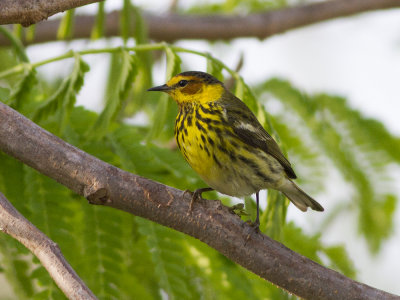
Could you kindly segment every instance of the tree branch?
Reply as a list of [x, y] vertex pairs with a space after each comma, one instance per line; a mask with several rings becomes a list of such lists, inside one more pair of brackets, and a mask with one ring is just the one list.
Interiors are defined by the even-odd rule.
[[190, 235], [204, 242], [235, 262], [293, 294], [306, 299], [400, 299], [399, 297], [354, 281], [335, 271], [325, 268], [264, 235], [255, 233], [253, 229], [230, 211], [218, 201], [201, 200], [196, 203], [192, 212], [188, 213], [191, 196], [176, 189], [124, 171], [102, 161], [67, 143], [38, 126], [17, 112], [0, 102], [0, 149], [55, 180], [88, 199], [90, 203], [113, 207], [153, 221]]
[[18, 212], [0, 191], [0, 230], [16, 239], [26, 247], [40, 260], [42, 264], [47, 270], [58, 286], [69, 299], [83, 300], [84, 299], [97, 299], [91, 291], [79, 277], [65, 259], [56, 243], [51, 240]]
[[25, 27], [43, 20], [44, 20], [53, 15], [60, 12], [81, 6], [101, 1], [104, 0], [54, 0], [50, 1], [46, 0], [0, 0], [0, 24], [21, 24]]
[[[353, 15], [359, 13], [376, 10], [400, 7], [400, 0], [330, 0], [276, 10], [244, 16], [210, 15], [186, 15], [170, 14], [161, 16], [144, 13], [143, 16], [147, 24], [149, 37], [155, 40], [173, 41], [180, 39], [193, 39], [224, 40], [242, 37], [256, 37], [261, 39], [293, 29], [331, 19]], [[36, 27], [36, 33], [34, 39], [26, 42], [27, 44], [56, 41], [60, 19], [39, 23]], [[95, 21], [95, 16], [77, 15], [75, 21], [73, 39], [90, 38]], [[105, 22], [105, 37], [120, 36], [120, 13], [116, 11], [107, 14]], [[3, 16], [0, 3], [0, 24], [15, 23], [14, 19], [8, 19]], [[9, 41], [4, 37], [0, 35], [0, 45], [10, 45]]]

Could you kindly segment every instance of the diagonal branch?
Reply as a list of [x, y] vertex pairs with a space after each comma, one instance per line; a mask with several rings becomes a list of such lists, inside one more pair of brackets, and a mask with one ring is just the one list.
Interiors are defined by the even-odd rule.
[[124, 171], [102, 161], [67, 143], [38, 126], [17, 112], [0, 102], [0, 150], [18, 159], [42, 173], [56, 180], [78, 194], [88, 198], [89, 203], [113, 207], [156, 222], [195, 237], [212, 247], [230, 259], [271, 282], [292, 293], [306, 299], [400, 299], [399, 297], [352, 280], [337, 272], [326, 268], [287, 248], [283, 245], [262, 234], [258, 234], [237, 216], [230, 213], [228, 209], [218, 201], [201, 200], [195, 204], [192, 214], [188, 212], [191, 196], [176, 189]]
[[54, 0], [50, 1], [46, 0], [0, 0], [0, 24], [21, 24], [25, 27], [43, 20], [44, 20], [53, 15], [60, 12], [88, 4], [98, 2], [104, 0]]
[[[329, 0], [304, 5], [291, 7], [243, 16], [233, 15], [181, 15], [177, 14], [157, 15], [144, 13], [143, 18], [147, 24], [149, 37], [156, 40], [172, 41], [180, 39], [193, 39], [224, 40], [245, 37], [254, 37], [262, 39], [293, 29], [331, 19], [348, 16], [364, 12], [383, 9], [400, 8], [400, 0]], [[24, 41], [30, 44], [56, 40], [60, 20], [53, 20], [37, 24], [34, 40]], [[79, 15], [75, 17], [74, 32], [72, 36], [76, 39], [90, 38], [95, 21], [95, 16]], [[105, 37], [120, 36], [120, 12], [116, 11], [107, 14], [105, 21]], [[15, 19], [3, 15], [1, 1], [0, 3], [0, 24], [20, 23]], [[9, 45], [9, 41], [4, 37], [0, 35], [0, 45]], [[136, 26], [134, 21], [131, 26]]]
[[41, 262], [59, 287], [69, 299], [79, 300], [84, 299], [97, 299], [95, 296], [79, 277], [65, 259], [57, 245], [18, 212], [0, 191], [0, 230], [16, 239], [31, 251]]

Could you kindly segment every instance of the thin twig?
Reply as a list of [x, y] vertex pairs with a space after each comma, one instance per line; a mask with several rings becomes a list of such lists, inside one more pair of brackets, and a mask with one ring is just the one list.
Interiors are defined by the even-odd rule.
[[0, 102], [0, 150], [16, 158], [85, 197], [93, 204], [109, 206], [140, 216], [190, 235], [204, 242], [232, 260], [263, 278], [300, 297], [307, 299], [400, 299], [399, 297], [352, 280], [339, 273], [324, 267], [293, 251], [264, 235], [257, 233], [237, 216], [230, 213], [228, 208], [224, 206], [218, 201], [198, 200], [192, 212], [187, 213], [192, 197], [182, 191], [124, 171], [102, 161], [67, 143], [38, 126], [14, 110]]
[[84, 299], [97, 299], [91, 291], [79, 277], [65, 259], [58, 246], [17, 211], [0, 191], [0, 230], [16, 239], [26, 247], [40, 260], [42, 264], [47, 270], [58, 286], [69, 299], [83, 300]]

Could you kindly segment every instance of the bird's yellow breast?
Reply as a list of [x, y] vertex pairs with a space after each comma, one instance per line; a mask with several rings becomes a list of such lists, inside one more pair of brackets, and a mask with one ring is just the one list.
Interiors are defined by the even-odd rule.
[[[272, 181], [277, 181], [275, 177], [280, 176], [283, 170], [278, 161], [260, 149], [250, 147], [245, 143], [239, 139], [228, 122], [224, 108], [213, 102], [210, 102], [204, 105], [190, 105], [181, 107], [180, 111], [177, 117], [175, 127], [175, 135], [178, 146], [184, 157], [194, 170], [212, 188], [224, 194], [235, 196], [246, 196], [258, 191], [262, 188], [267, 188]], [[272, 169], [276, 169], [278, 171], [273, 173]]]
[[184, 157], [194, 170], [207, 182], [214, 179], [214, 177], [218, 177], [224, 162], [219, 162], [216, 156], [216, 147], [219, 142], [220, 138], [217, 133], [223, 131], [220, 116], [221, 110], [211, 103], [207, 105], [191, 105], [190, 107], [182, 108], [176, 119], [175, 132], [176, 141]]

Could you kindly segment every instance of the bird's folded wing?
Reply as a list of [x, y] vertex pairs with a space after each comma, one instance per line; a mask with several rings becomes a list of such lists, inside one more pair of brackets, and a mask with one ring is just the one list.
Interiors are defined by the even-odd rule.
[[275, 141], [262, 126], [258, 121], [254, 114], [250, 110], [242, 101], [235, 97], [235, 100], [230, 99], [229, 104], [224, 106], [229, 123], [232, 127], [235, 133], [241, 141], [250, 146], [261, 149], [261, 150], [277, 159], [284, 169], [288, 177], [294, 179], [297, 177], [291, 166], [290, 162], [286, 159], [278, 145]]

